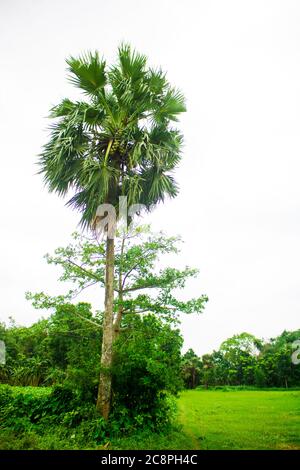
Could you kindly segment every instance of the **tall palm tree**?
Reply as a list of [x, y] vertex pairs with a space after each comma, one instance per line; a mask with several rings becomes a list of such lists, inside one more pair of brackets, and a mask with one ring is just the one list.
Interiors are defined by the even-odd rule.
[[[72, 57], [67, 60], [70, 81], [86, 95], [86, 100], [76, 102], [66, 99], [51, 109], [50, 117], [58, 119], [52, 124], [49, 141], [44, 147], [39, 160], [40, 170], [49, 189], [64, 197], [71, 190], [73, 195], [66, 204], [81, 211], [81, 225], [87, 229], [93, 226], [98, 206], [103, 203], [113, 204], [118, 216], [119, 210], [119, 196], [126, 196], [128, 205], [135, 204], [143, 204], [149, 211], [167, 196], [174, 197], [177, 193], [177, 186], [171, 174], [181, 158], [182, 137], [177, 129], [171, 127], [171, 121], [177, 121], [178, 115], [185, 110], [184, 97], [179, 91], [171, 87], [162, 71], [147, 67], [147, 60], [145, 56], [131, 50], [130, 45], [122, 44], [118, 50], [117, 63], [108, 68], [97, 52], [83, 55], [77, 58]], [[107, 237], [106, 248], [106, 276], [101, 367], [97, 407], [104, 418], [108, 418], [110, 408], [113, 331], [113, 310], [114, 290], [118, 290], [114, 283], [114, 239]]]

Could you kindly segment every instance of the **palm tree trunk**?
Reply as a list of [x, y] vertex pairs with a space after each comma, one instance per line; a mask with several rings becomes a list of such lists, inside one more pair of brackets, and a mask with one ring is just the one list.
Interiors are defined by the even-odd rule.
[[111, 375], [113, 335], [113, 320], [114, 314], [113, 310], [114, 294], [114, 239], [107, 237], [106, 248], [106, 268], [105, 291], [105, 309], [103, 321], [103, 333], [101, 359], [101, 367], [97, 401], [96, 408], [105, 420], [107, 420], [109, 416], [111, 400], [111, 389], [112, 379]]

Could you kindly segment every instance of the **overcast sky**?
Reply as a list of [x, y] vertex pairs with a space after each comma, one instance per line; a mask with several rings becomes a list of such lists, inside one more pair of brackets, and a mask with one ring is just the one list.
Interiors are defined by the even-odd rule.
[[123, 39], [148, 56], [151, 65], [159, 65], [168, 72], [169, 81], [183, 91], [187, 99], [187, 112], [179, 125], [186, 138], [182, 163], [176, 173], [181, 195], [157, 209], [150, 218], [155, 229], [163, 229], [169, 234], [180, 234], [185, 242], [180, 262], [200, 268], [200, 277], [188, 285], [185, 296], [208, 295], [210, 300], [202, 316], [188, 316], [181, 322], [186, 348], [192, 347], [199, 354], [211, 351], [229, 336], [245, 331], [267, 338], [299, 327], [300, 295], [300, 159], [300, 2], [296, 0], [219, 0], [150, 0], [0, 0], [1, 85], [0, 90], [1, 168], [0, 319], [5, 322], [11, 314], [21, 324], [28, 325], [41, 316], [25, 299], [24, 292], [44, 290], [53, 295], [63, 291], [56, 281], [58, 272], [43, 261], [43, 255], [68, 242], [80, 216], [64, 206], [64, 201], [44, 189], [41, 178], [35, 175], [37, 156], [47, 139], [48, 109], [64, 97], [74, 97], [74, 91], [66, 79], [65, 57], [96, 49], [111, 62], [115, 59], [117, 47]]

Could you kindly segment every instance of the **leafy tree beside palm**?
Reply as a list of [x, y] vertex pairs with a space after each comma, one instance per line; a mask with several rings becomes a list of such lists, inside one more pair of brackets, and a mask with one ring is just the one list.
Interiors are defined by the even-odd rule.
[[[208, 299], [205, 295], [194, 298], [186, 299], [179, 298], [179, 291], [184, 289], [189, 279], [197, 277], [197, 270], [189, 267], [179, 269], [171, 266], [163, 267], [159, 266], [164, 255], [179, 254], [180, 240], [176, 237], [167, 237], [160, 233], [155, 234], [150, 232], [148, 227], [138, 227], [128, 233], [117, 231], [115, 242], [115, 284], [119, 289], [114, 301], [114, 357], [112, 371], [112, 408], [114, 419], [119, 415], [121, 422], [126, 416], [133, 425], [137, 416], [141, 425], [144, 419], [154, 425], [158, 416], [168, 419], [166, 392], [175, 393], [182, 384], [180, 370], [180, 351], [182, 344], [182, 338], [178, 329], [179, 313], [202, 313]], [[63, 295], [52, 297], [43, 292], [35, 293], [27, 293], [26, 297], [39, 309], [45, 308], [53, 311], [49, 329], [48, 348], [52, 350], [51, 365], [53, 372], [49, 374], [49, 378], [73, 388], [86, 400], [93, 397], [99, 368], [100, 343], [99, 338], [102, 334], [102, 324], [103, 312], [97, 312], [93, 316], [88, 305], [81, 303], [74, 305], [73, 300], [80, 292], [96, 285], [99, 290], [104, 287], [105, 243], [94, 237], [74, 233], [72, 242], [65, 247], [58, 247], [53, 255], [47, 254], [46, 259], [49, 264], [58, 266], [61, 270], [60, 281], [65, 281], [73, 287]]]
[[[119, 216], [119, 196], [126, 196], [128, 205], [143, 204], [149, 211], [168, 196], [173, 197], [177, 195], [177, 186], [171, 173], [180, 161], [182, 137], [178, 130], [171, 127], [171, 122], [176, 121], [179, 114], [185, 111], [184, 96], [170, 86], [163, 72], [147, 67], [146, 57], [131, 50], [129, 45], [121, 45], [118, 50], [117, 64], [109, 68], [97, 53], [89, 53], [77, 58], [72, 57], [67, 60], [71, 82], [87, 96], [85, 101], [73, 101], [65, 99], [51, 110], [51, 117], [59, 120], [52, 125], [50, 139], [44, 148], [40, 158], [40, 170], [49, 189], [64, 197], [70, 190], [74, 193], [67, 204], [81, 212], [81, 225], [86, 228], [92, 228], [97, 222], [96, 213], [99, 205], [104, 203], [112, 204]], [[101, 369], [97, 407], [103, 417], [107, 419], [110, 411], [112, 352], [113, 342], [113, 324], [114, 286], [114, 237], [107, 237], [106, 248], [105, 301], [101, 363]]]

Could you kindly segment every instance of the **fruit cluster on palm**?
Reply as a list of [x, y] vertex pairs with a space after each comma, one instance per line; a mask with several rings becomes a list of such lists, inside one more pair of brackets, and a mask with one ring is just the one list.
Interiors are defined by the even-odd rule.
[[[57, 118], [51, 128], [51, 135], [40, 157], [40, 170], [50, 191], [55, 191], [62, 197], [71, 191], [72, 195], [67, 204], [81, 212], [81, 223], [84, 228], [91, 228], [95, 222], [97, 208], [104, 203], [113, 205], [118, 215], [120, 196], [126, 196], [128, 206], [135, 204], [143, 204], [148, 211], [167, 196], [174, 197], [177, 193], [177, 186], [171, 174], [181, 158], [182, 137], [179, 131], [171, 126], [172, 121], [176, 121], [179, 114], [185, 110], [184, 97], [179, 91], [171, 87], [162, 71], [147, 67], [147, 60], [145, 56], [132, 51], [129, 45], [121, 45], [118, 50], [117, 64], [107, 68], [106, 62], [99, 57], [98, 53], [88, 53], [78, 58], [71, 57], [67, 62], [70, 75], [70, 81], [86, 95], [86, 100], [77, 102], [65, 99], [51, 110], [51, 118]], [[106, 286], [102, 352], [102, 370], [99, 389], [98, 408], [106, 419], [109, 412], [110, 387], [109, 370], [112, 359], [112, 328], [114, 280], [114, 240], [108, 238], [107, 245]]]

